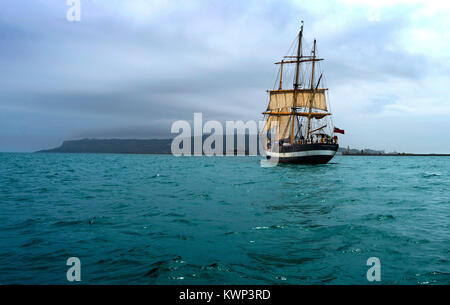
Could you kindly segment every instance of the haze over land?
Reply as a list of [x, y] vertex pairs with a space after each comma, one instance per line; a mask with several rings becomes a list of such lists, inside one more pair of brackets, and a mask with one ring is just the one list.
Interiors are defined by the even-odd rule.
[[194, 112], [203, 112], [204, 120], [260, 120], [267, 103], [266, 90], [273, 87], [277, 70], [273, 63], [281, 59], [295, 39], [301, 20], [305, 21], [305, 38], [309, 43], [317, 37], [319, 55], [326, 60], [321, 63], [330, 96], [334, 123], [347, 132], [339, 141], [343, 147], [365, 148], [422, 153], [450, 153], [448, 119], [450, 115], [450, 54], [450, 4], [442, 1], [309, 1], [228, 0], [224, 1], [146, 1], [142, 0], [112, 1], [82, 1], [81, 22], [70, 23], [66, 19], [66, 1], [46, 0], [15, 1], [8, 0], [0, 2], [0, 63], [2, 70], [0, 77], [0, 151], [33, 151], [58, 146], [65, 140], [87, 138], [169, 138], [171, 123], [176, 120], [192, 120]]

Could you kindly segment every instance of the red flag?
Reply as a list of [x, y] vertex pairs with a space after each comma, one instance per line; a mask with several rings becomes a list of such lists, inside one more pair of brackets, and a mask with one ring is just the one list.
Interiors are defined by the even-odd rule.
[[334, 133], [338, 133], [345, 134], [345, 131], [338, 128], [334, 127]]

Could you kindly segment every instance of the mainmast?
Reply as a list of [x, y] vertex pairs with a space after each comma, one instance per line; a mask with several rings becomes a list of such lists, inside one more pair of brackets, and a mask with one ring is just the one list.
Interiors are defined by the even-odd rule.
[[294, 134], [295, 120], [296, 116], [295, 112], [297, 104], [297, 92], [299, 85], [299, 76], [300, 62], [301, 56], [302, 42], [303, 24], [303, 20], [301, 23], [301, 28], [299, 33], [299, 37], [296, 61], [296, 73], [294, 85], [293, 99], [292, 116], [291, 132], [290, 143], [292, 144], [294, 140]]
[[281, 61], [280, 75], [279, 90], [282, 90], [282, 84], [283, 72], [283, 68], [284, 60]]
[[307, 129], [307, 134], [306, 139], [308, 139], [310, 134], [311, 122], [312, 104], [314, 96], [314, 71], [315, 67], [316, 47], [316, 40], [314, 39], [313, 57], [312, 64], [311, 84], [311, 96], [309, 106], [308, 116]]

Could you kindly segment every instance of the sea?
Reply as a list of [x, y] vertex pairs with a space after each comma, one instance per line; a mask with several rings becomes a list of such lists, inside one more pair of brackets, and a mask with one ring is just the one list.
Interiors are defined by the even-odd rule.
[[[347, 284], [366, 285], [389, 284], [450, 284], [450, 157], [424, 156], [336, 156], [330, 163], [323, 165], [281, 165], [274, 167], [261, 167], [261, 157], [236, 156], [230, 157], [175, 157], [171, 155], [63, 154], [54, 153], [1, 153], [0, 158], [0, 284], [292, 284]], [[69, 282], [67, 274], [72, 265], [66, 263], [71, 256], [79, 259], [80, 282]], [[378, 272], [379, 278], [374, 280], [374, 272]]]

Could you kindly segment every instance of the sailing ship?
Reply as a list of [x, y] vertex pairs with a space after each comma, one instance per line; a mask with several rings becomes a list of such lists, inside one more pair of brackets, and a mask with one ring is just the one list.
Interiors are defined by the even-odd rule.
[[[332, 120], [327, 101], [327, 89], [323, 87], [323, 76], [320, 70], [320, 61], [324, 60], [318, 57], [315, 39], [310, 53], [304, 54], [303, 25], [302, 20], [300, 31], [296, 40], [296, 53], [286, 56], [279, 62], [274, 63], [281, 67], [275, 83], [278, 88], [268, 91], [270, 99], [267, 109], [263, 112], [265, 119], [265, 124], [263, 132], [267, 132], [266, 159], [274, 161], [284, 163], [322, 164], [330, 161], [336, 153], [339, 147], [336, 133], [344, 133], [344, 131], [333, 126]], [[290, 75], [292, 79], [293, 87], [289, 88], [283, 88], [283, 81]]]

